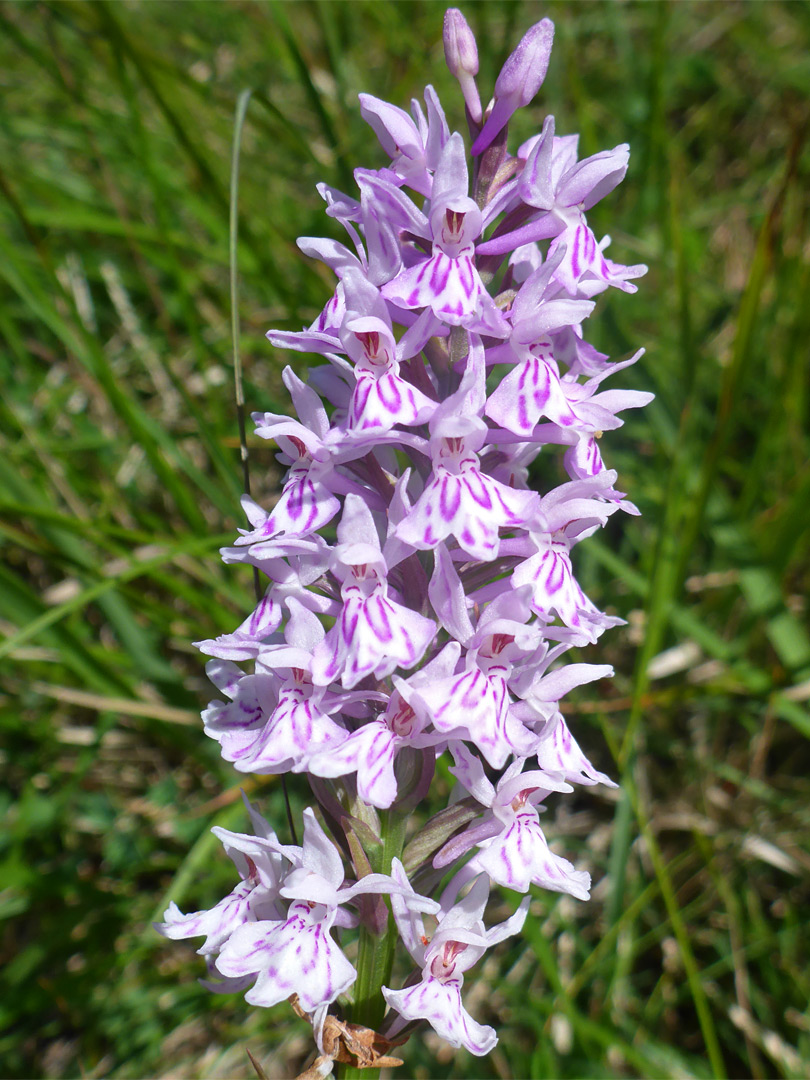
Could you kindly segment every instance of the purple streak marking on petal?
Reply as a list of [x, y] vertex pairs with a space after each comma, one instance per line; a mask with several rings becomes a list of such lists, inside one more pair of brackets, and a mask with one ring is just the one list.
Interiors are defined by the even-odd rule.
[[464, 481], [464, 485], [468, 493], [474, 502], [484, 510], [493, 510], [493, 502], [484, 479], [480, 473], [476, 470], [470, 470], [465, 474]]
[[445, 522], [450, 523], [459, 511], [461, 500], [460, 481], [455, 477], [446, 476], [440, 481], [439, 500], [439, 511]]

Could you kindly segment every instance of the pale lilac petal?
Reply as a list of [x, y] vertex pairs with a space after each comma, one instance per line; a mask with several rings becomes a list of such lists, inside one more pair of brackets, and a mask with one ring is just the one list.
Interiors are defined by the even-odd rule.
[[551, 852], [540, 827], [536, 811], [527, 806], [523, 812], [516, 814], [513, 824], [505, 832], [488, 842], [486, 848], [475, 857], [475, 864], [487, 872], [496, 883], [520, 892], [526, 892], [532, 883], [544, 888], [569, 894], [583, 900], [589, 899], [590, 875], [576, 870], [569, 861]]
[[284, 632], [286, 641], [292, 646], [310, 654], [314, 647], [324, 638], [324, 632], [322, 624], [315, 614], [294, 598], [290, 596], [287, 600], [287, 605], [290, 615]]
[[484, 806], [490, 807], [495, 797], [495, 788], [486, 776], [481, 760], [471, 753], [463, 743], [457, 743], [450, 748], [456, 765], [448, 769], [460, 782], [469, 794]]
[[457, 981], [443, 982], [429, 977], [417, 985], [403, 990], [395, 991], [383, 986], [382, 992], [389, 1005], [398, 1012], [404, 1020], [426, 1019], [437, 1033], [451, 1045], [458, 1048], [464, 1046], [475, 1056], [483, 1056], [489, 1053], [497, 1043], [497, 1037], [493, 1028], [479, 1024], [464, 1009], [461, 999], [461, 983]]
[[299, 249], [307, 256], [323, 261], [341, 278], [348, 269], [353, 267], [363, 269], [361, 262], [346, 246], [332, 239], [316, 237], [299, 237], [296, 242]]
[[[523, 311], [518, 322], [519, 305], [529, 284], [527, 281], [520, 291], [513, 307], [513, 327], [512, 342], [531, 347], [544, 336], [570, 326], [577, 326], [593, 312], [595, 305], [594, 301], [559, 297], [549, 299], [545, 296], [537, 297], [528, 313]], [[544, 264], [546, 269], [553, 266], [553, 260]], [[547, 282], [553, 290], [557, 287], [554, 282]], [[558, 253], [561, 257], [565, 253], [559, 247]]]
[[405, 898], [407, 889], [410, 885], [407, 875], [399, 858], [393, 858], [391, 869], [391, 876], [401, 887], [402, 892], [392, 892], [391, 897], [392, 912], [402, 941], [417, 964], [422, 965], [425, 953], [425, 930], [421, 912], [415, 907], [408, 904]]
[[207, 938], [197, 953], [204, 955], [216, 953], [238, 927], [254, 919], [251, 909], [257, 899], [253, 885], [247, 881], [241, 881], [237, 887], [213, 908], [184, 915], [173, 901], [164, 914], [164, 922], [154, 926], [162, 935], [173, 940], [202, 936]]
[[446, 203], [454, 200], [467, 198], [469, 194], [468, 164], [463, 140], [459, 132], [453, 132], [445, 145], [434, 175], [432, 195], [432, 210], [440, 203]]
[[614, 788], [618, 786], [605, 774], [596, 770], [584, 754], [568, 728], [562, 714], [557, 713], [555, 717], [546, 722], [540, 733], [535, 752], [541, 768], [559, 772], [569, 781], [589, 786], [599, 784]]
[[596, 665], [584, 663], [569, 663], [534, 680], [530, 685], [521, 690], [521, 695], [533, 701], [552, 702], [558, 701], [575, 687], [613, 676], [615, 670], [609, 665]]
[[337, 622], [313, 653], [312, 676], [316, 685], [327, 685], [340, 677], [344, 688], [351, 689], [363, 678], [371, 674], [383, 679], [398, 667], [411, 668], [419, 661], [435, 635], [436, 627], [433, 621], [396, 603], [382, 593], [364, 599], [354, 596], [349, 597]]
[[528, 585], [532, 586], [532, 608], [540, 615], [550, 615], [555, 611], [565, 625], [581, 631], [588, 641], [595, 642], [603, 630], [611, 625], [616, 625], [616, 620], [601, 613], [583, 592], [574, 577], [569, 553], [561, 546], [554, 544], [521, 563], [512, 575], [513, 587]]
[[406, 230], [416, 235], [430, 239], [430, 228], [426, 217], [416, 206], [406, 193], [379, 175], [368, 170], [356, 169], [354, 175], [361, 192], [361, 203], [368, 207], [367, 229], [370, 221], [379, 218], [395, 230]]
[[555, 129], [555, 121], [553, 116], [546, 116], [541, 135], [537, 138], [527, 157], [524, 168], [519, 177], [517, 189], [521, 201], [531, 206], [548, 211], [555, 205], [555, 193], [552, 181], [552, 158]]
[[568, 206], [581, 205], [583, 210], [587, 211], [618, 185], [625, 176], [629, 161], [629, 145], [623, 144], [611, 150], [603, 151], [583, 160], [567, 172], [561, 179], [557, 193], [557, 198], [561, 205]]
[[485, 932], [488, 946], [492, 946], [521, 931], [525, 922], [528, 912], [531, 898], [527, 896], [521, 902], [514, 914], [503, 922]]
[[435, 171], [441, 158], [442, 153], [450, 135], [448, 124], [442, 107], [437, 94], [432, 85], [428, 85], [425, 89], [424, 96], [427, 111], [428, 123], [428, 132], [426, 142], [426, 160], [429, 169]]
[[374, 519], [365, 500], [351, 493], [346, 499], [342, 516], [337, 532], [338, 543], [345, 546], [366, 544], [377, 550], [369, 556], [374, 559], [379, 559], [380, 546], [378, 534]]
[[359, 373], [355, 389], [352, 395], [349, 412], [349, 424], [352, 430], [386, 432], [397, 424], [413, 426], [427, 422], [438, 405], [405, 379], [390, 371], [378, 376], [368, 373]]
[[276, 603], [269, 590], [260, 601], [253, 613], [232, 633], [220, 635], [215, 639], [209, 639], [193, 643], [204, 654], [223, 659], [234, 660], [254, 659], [264, 641], [280, 627], [283, 612], [280, 604]]
[[290, 770], [297, 772], [308, 770], [310, 761], [314, 755], [334, 750], [346, 740], [347, 732], [321, 711], [310, 700], [302, 699], [300, 693], [293, 690], [282, 695], [278, 705], [268, 718], [261, 731], [253, 735], [248, 743], [244, 738], [230, 740], [226, 737], [222, 739], [223, 756], [232, 761], [239, 771], [270, 775]]
[[362, 877], [355, 883], [339, 890], [339, 896], [342, 903], [362, 894], [400, 896], [415, 911], [423, 913], [436, 914], [440, 910], [437, 902], [429, 898], [416, 893], [408, 881], [404, 883], [390, 875], [378, 873], [371, 873]]
[[558, 283], [554, 279], [555, 272], [564, 257], [564, 249], [559, 246], [553, 255], [543, 260], [536, 245], [528, 245], [527, 257], [529, 264], [534, 263], [522, 284], [513, 302], [512, 309], [513, 332], [510, 340], [529, 347], [537, 340], [549, 331], [579, 324], [593, 309], [592, 302], [572, 299], [561, 296]]
[[304, 835], [302, 849], [302, 864], [311, 871], [321, 876], [336, 888], [341, 884], [344, 874], [342, 860], [334, 844], [330, 841], [316, 817], [313, 810], [308, 807], [303, 811]]
[[531, 436], [541, 416], [545, 416], [561, 427], [569, 427], [576, 424], [577, 417], [564, 393], [556, 366], [551, 358], [540, 355], [530, 357], [516, 367], [501, 382], [487, 402], [486, 414], [502, 427], [519, 435]]
[[217, 961], [217, 967], [227, 978], [258, 974], [256, 985], [245, 995], [248, 1003], [268, 1007], [288, 998], [293, 992], [298, 995], [301, 1007], [308, 1012], [333, 1001], [356, 980], [356, 971], [330, 937], [328, 918], [302, 901], [291, 904], [285, 923], [263, 921], [242, 926], [229, 939]]
[[590, 399], [592, 403], [597, 404], [611, 413], [616, 413], [628, 409], [644, 407], [654, 399], [655, 395], [649, 392], [615, 389], [617, 390], [607, 390], [595, 395]]
[[468, 611], [468, 606], [463, 586], [445, 544], [441, 542], [436, 548], [434, 558], [434, 571], [430, 581], [428, 593], [432, 607], [444, 628], [459, 642], [466, 643], [473, 635], [473, 628]]
[[403, 110], [369, 94], [361, 93], [357, 96], [361, 107], [361, 115], [375, 132], [383, 148], [392, 159], [402, 154], [413, 160], [418, 158], [422, 151], [420, 135], [412, 118]]
[[394, 771], [395, 744], [396, 736], [382, 721], [371, 721], [352, 733], [341, 746], [327, 753], [316, 756], [309, 763], [309, 770], [317, 775], [330, 778], [357, 772], [358, 795], [367, 803], [381, 809], [389, 808], [397, 797], [397, 786]]
[[413, 548], [399, 539], [396, 535], [396, 528], [410, 511], [412, 504], [407, 491], [411, 475], [411, 468], [406, 468], [396, 483], [388, 510], [387, 536], [383, 548], [383, 555], [389, 571], [413, 553]]
[[[219, 839], [228, 855], [233, 861], [243, 879], [250, 879], [253, 883], [261, 886], [268, 896], [275, 896], [284, 873], [286, 858], [279, 851], [277, 838], [268, 823], [250, 806], [251, 822], [255, 831], [255, 835], [234, 832], [215, 825], [211, 831]], [[262, 915], [263, 919], [269, 915]]]
[[276, 348], [307, 353], [316, 353], [325, 354], [340, 349], [340, 339], [332, 333], [319, 331], [307, 330], [296, 332], [270, 330], [266, 335], [271, 344]]
[[430, 196], [430, 182], [426, 166], [426, 152], [422, 135], [409, 115], [402, 110], [370, 95], [360, 93], [359, 98], [361, 105], [361, 114], [374, 130], [386, 152], [392, 160], [391, 168], [394, 174], [422, 195]]

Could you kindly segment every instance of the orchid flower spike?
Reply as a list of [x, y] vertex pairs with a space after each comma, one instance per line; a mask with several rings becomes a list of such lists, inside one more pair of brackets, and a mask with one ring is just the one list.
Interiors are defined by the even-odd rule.
[[[509, 120], [534, 99], [548, 71], [554, 28], [547, 18], [530, 27], [499, 73], [489, 109], [481, 108], [477, 42], [460, 9], [444, 14], [446, 63], [460, 87], [472, 152], [431, 86], [407, 110], [362, 93], [359, 107], [385, 154], [378, 168], [356, 168], [354, 194], [318, 185], [327, 213], [343, 238], [300, 237], [299, 248], [335, 275], [320, 314], [305, 328], [268, 331], [270, 343], [297, 356], [282, 375], [294, 415], [256, 411], [256, 435], [274, 443], [282, 473], [269, 506], [244, 496], [245, 526], [222, 560], [250, 566], [263, 581], [253, 610], [236, 628], [197, 643], [217, 694], [202, 713], [204, 732], [242, 775], [306, 774], [316, 803], [303, 811], [302, 842], [284, 843], [249, 802], [253, 834], [213, 829], [235, 866], [235, 887], [209, 909], [185, 913], [171, 903], [158, 930], [170, 939], [198, 938], [216, 992], [241, 992], [250, 1004], [267, 1008], [291, 998], [311, 1023], [320, 1056], [308, 1075], [326, 1075], [333, 1059], [371, 1068], [391, 1062], [390, 1049], [425, 1022], [450, 1045], [483, 1056], [497, 1043], [496, 1003], [463, 1001], [463, 984], [483, 955], [523, 929], [533, 891], [589, 899], [594, 852], [556, 834], [554, 810], [574, 789], [614, 783], [598, 766], [598, 745], [582, 749], [569, 728], [564, 699], [572, 690], [611, 678], [612, 667], [595, 661], [600, 636], [623, 620], [599, 607], [578, 582], [578, 547], [621, 511], [637, 515], [610, 463], [609, 434], [651, 395], [608, 383], [644, 353], [612, 360], [590, 344], [588, 326], [607, 288], [631, 292], [646, 267], [614, 263], [587, 223], [587, 212], [622, 181], [630, 162], [625, 144], [578, 161], [577, 135], [558, 134], [553, 116], [538, 121], [536, 134], [508, 153]], [[492, 924], [497, 888], [526, 894], [514, 914]], [[446, 806], [432, 781], [440, 760], [457, 782]], [[535, 491], [532, 466], [541, 453], [546, 478], [562, 471], [563, 482]], [[391, 960], [397, 947], [412, 967], [402, 980]], [[341, 1019], [353, 992], [352, 1022]], [[566, 663], [571, 648], [589, 651]]]

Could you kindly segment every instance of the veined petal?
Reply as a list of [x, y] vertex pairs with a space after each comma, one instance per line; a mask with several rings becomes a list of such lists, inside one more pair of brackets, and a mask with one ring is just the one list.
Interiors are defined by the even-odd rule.
[[[247, 747], [240, 746], [234, 755], [228, 757], [239, 771], [271, 775], [283, 771], [300, 772], [306, 770], [313, 755], [339, 747], [347, 739], [347, 732], [315, 706], [311, 700], [301, 699], [299, 695], [285, 695], [261, 731]], [[229, 749], [223, 739], [223, 753]]]
[[184, 915], [173, 901], [164, 914], [164, 923], [154, 925], [163, 936], [174, 940], [200, 936], [207, 938], [197, 952], [202, 955], [214, 954], [239, 926], [256, 918], [253, 909], [258, 898], [253, 883], [242, 880], [237, 887], [213, 908]]
[[531, 436], [541, 416], [545, 416], [561, 427], [568, 427], [576, 423], [577, 417], [564, 393], [556, 366], [545, 357], [533, 355], [519, 364], [504, 378], [488, 400], [485, 413], [499, 425], [519, 435]]
[[395, 991], [383, 986], [382, 992], [389, 1005], [405, 1020], [427, 1019], [438, 1035], [457, 1048], [463, 1046], [476, 1056], [483, 1056], [489, 1053], [497, 1043], [497, 1037], [493, 1028], [479, 1024], [464, 1009], [461, 999], [461, 981], [441, 982], [433, 977], [427, 977], [417, 985], [403, 990]]
[[357, 772], [358, 793], [365, 802], [381, 809], [389, 808], [397, 797], [397, 785], [394, 772], [395, 747], [396, 737], [386, 724], [377, 719], [367, 723], [351, 734], [341, 746], [329, 752], [317, 755], [309, 763], [308, 770], [316, 775], [331, 778]]
[[440, 250], [428, 259], [402, 271], [382, 288], [383, 296], [397, 305], [409, 309], [429, 307], [442, 322], [498, 337], [506, 337], [509, 331], [508, 324], [485, 288], [469, 254], [463, 254], [454, 258]]
[[532, 607], [538, 614], [549, 615], [555, 611], [565, 625], [582, 632], [590, 642], [595, 642], [606, 627], [615, 624], [615, 620], [601, 613], [584, 593], [574, 577], [569, 553], [556, 545], [540, 551], [518, 566], [512, 576], [512, 583], [515, 588], [525, 585], [532, 585]]
[[440, 466], [408, 515], [396, 529], [395, 536], [418, 549], [431, 549], [452, 534], [470, 558], [488, 562], [496, 557], [498, 550], [498, 527], [525, 527], [531, 512], [531, 504], [537, 500], [536, 493], [510, 488], [472, 468], [460, 473], [450, 473]]
[[215, 657], [235, 661], [255, 658], [264, 640], [277, 630], [281, 623], [282, 617], [282, 606], [275, 602], [268, 591], [252, 614], [232, 633], [220, 635], [215, 639], [210, 639], [192, 643], [203, 653]]
[[251, 739], [256, 736], [252, 734], [261, 728], [276, 706], [276, 682], [274, 677], [264, 674], [243, 676], [239, 681], [232, 701], [226, 703], [219, 701], [212, 701], [202, 713], [205, 733], [216, 741], [221, 742], [233, 735], [249, 734]]
[[[264, 523], [260, 527], [238, 539], [237, 545], [250, 544], [278, 536], [289, 539], [306, 537], [322, 528], [333, 518], [340, 508], [340, 502], [318, 476], [314, 468], [304, 471], [293, 471], [284, 486], [281, 496]], [[324, 468], [319, 462], [315, 468], [319, 470]]]
[[312, 910], [307, 902], [294, 902], [290, 907], [287, 920], [283, 923], [263, 921], [242, 926], [230, 938], [217, 960], [217, 967], [227, 978], [254, 974], [258, 976], [255, 986], [244, 996], [249, 1003], [269, 1007], [297, 993], [302, 1008], [308, 1012], [333, 1001], [356, 980], [356, 971], [332, 939], [329, 932], [331, 921], [319, 904]]
[[582, 434], [576, 443], [565, 451], [564, 458], [564, 464], [567, 472], [572, 478], [581, 479], [596, 476], [605, 470], [605, 467], [596, 437]]
[[475, 857], [475, 865], [486, 871], [495, 882], [516, 891], [526, 892], [532, 883], [554, 891], [564, 892], [583, 900], [589, 899], [590, 875], [585, 872], [577, 871], [569, 861], [551, 852], [540, 827], [536, 811], [528, 807], [525, 812], [516, 814], [513, 823], [506, 831], [487, 842], [486, 848]]
[[410, 426], [425, 423], [436, 409], [438, 405], [400, 376], [390, 371], [378, 377], [370, 373], [359, 372], [355, 389], [352, 396], [349, 414], [349, 425], [354, 430], [387, 432], [396, 424]]
[[502, 768], [509, 756], [518, 749], [511, 737], [522, 735], [522, 727], [515, 722], [510, 722], [509, 711], [510, 700], [504, 678], [490, 678], [476, 665], [461, 674], [419, 689], [418, 695], [429, 711], [434, 725], [438, 731], [449, 733], [465, 732], [494, 768]]
[[455, 766], [451, 766], [449, 770], [475, 799], [485, 807], [490, 807], [495, 799], [495, 788], [486, 776], [483, 766], [478, 758], [473, 755], [462, 742], [451, 747], [451, 752], [454, 758]]
[[389, 675], [398, 667], [411, 668], [419, 661], [435, 635], [436, 626], [431, 620], [391, 600], [381, 592], [366, 598], [351, 596], [347, 599], [340, 617], [313, 654], [312, 678], [316, 685], [326, 685], [340, 677], [345, 688], [350, 689], [367, 675], [374, 674], [380, 679]]
[[540, 733], [535, 751], [540, 768], [561, 773], [568, 781], [588, 786], [599, 784], [614, 788], [618, 786], [605, 774], [595, 769], [585, 755], [572, 735], [562, 715], [558, 713], [545, 723]]
[[[602, 254], [605, 241], [598, 243], [593, 232], [583, 221], [568, 226], [550, 245], [548, 256], [552, 257], [558, 246], [565, 245], [565, 254], [555, 273], [555, 277], [572, 296], [583, 293], [587, 296], [594, 295], [609, 285], [627, 292], [634, 292], [638, 289], [627, 280], [646, 273], [646, 266], [640, 265], [625, 267], [613, 263]], [[593, 289], [588, 284], [593, 278], [602, 283], [601, 288]], [[593, 275], [587, 280], [583, 280], [586, 275]]]

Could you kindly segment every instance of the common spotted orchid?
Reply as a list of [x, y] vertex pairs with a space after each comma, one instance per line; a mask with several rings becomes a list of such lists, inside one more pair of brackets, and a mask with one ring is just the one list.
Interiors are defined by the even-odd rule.
[[[220, 694], [203, 713], [204, 729], [242, 774], [307, 774], [316, 806], [303, 810], [303, 843], [283, 844], [249, 803], [255, 837], [216, 830], [241, 877], [233, 891], [210, 910], [184, 915], [172, 904], [160, 929], [169, 938], [201, 937], [215, 990], [245, 992], [248, 1002], [269, 1007], [295, 995], [298, 1011], [309, 1017], [321, 1055], [311, 1075], [326, 1076], [334, 1059], [371, 1068], [424, 1022], [452, 1046], [483, 1056], [498, 1042], [495, 1027], [472, 1018], [461, 1000], [465, 974], [492, 948], [523, 929], [530, 897], [493, 927], [503, 891], [549, 890], [587, 901], [591, 875], [557, 852], [553, 826], [541, 829], [540, 814], [578, 786], [614, 785], [585, 755], [570, 731], [561, 701], [575, 688], [611, 677], [609, 665], [565, 659], [570, 649], [592, 647], [619, 619], [600, 610], [577, 582], [575, 548], [620, 512], [637, 513], [602, 454], [603, 437], [651, 395], [603, 385], [642, 355], [612, 361], [587, 342], [587, 322], [607, 288], [631, 292], [644, 267], [614, 264], [587, 223], [587, 212], [621, 182], [630, 161], [626, 145], [579, 160], [576, 135], [557, 134], [553, 117], [510, 154], [510, 119], [536, 97], [549, 67], [554, 28], [547, 18], [529, 29], [495, 80], [493, 101], [482, 108], [476, 39], [459, 9], [445, 14], [444, 55], [463, 95], [466, 133], [453, 129], [432, 86], [409, 112], [365, 94], [359, 105], [388, 159], [380, 169], [355, 169], [356, 195], [322, 184], [317, 188], [343, 240], [301, 237], [299, 248], [335, 273], [334, 292], [309, 327], [269, 331], [271, 344], [321, 361], [283, 374], [297, 417], [254, 413], [258, 436], [274, 441], [286, 472], [279, 497], [270, 510], [244, 497], [247, 527], [223, 555], [225, 562], [249, 564], [268, 580], [255, 610], [235, 631], [198, 643]], [[541, 453], [569, 478], [542, 493], [533, 488], [532, 465]], [[439, 805], [448, 771], [457, 783], [446, 808]], [[397, 939], [410, 959], [404, 967], [392, 964]]]

